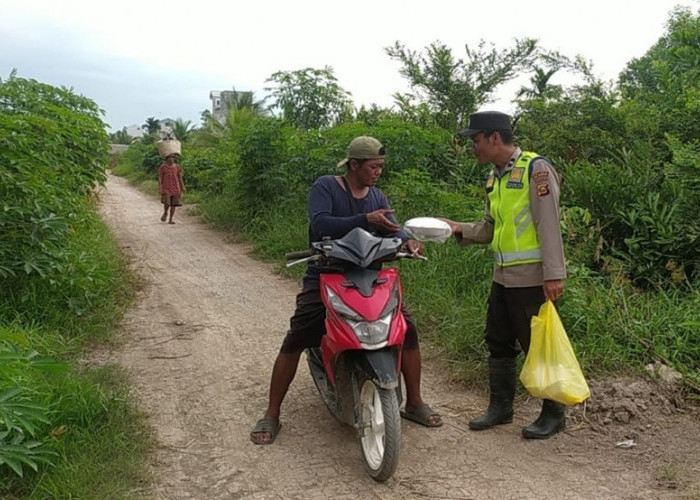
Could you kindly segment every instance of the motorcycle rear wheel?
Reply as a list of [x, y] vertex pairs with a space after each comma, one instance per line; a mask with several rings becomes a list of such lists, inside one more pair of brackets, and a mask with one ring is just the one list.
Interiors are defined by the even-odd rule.
[[401, 427], [399, 405], [395, 390], [378, 387], [372, 380], [364, 380], [360, 392], [360, 408], [364, 430], [358, 438], [362, 452], [365, 468], [371, 477], [379, 482], [386, 481], [394, 472], [398, 464], [401, 444]]

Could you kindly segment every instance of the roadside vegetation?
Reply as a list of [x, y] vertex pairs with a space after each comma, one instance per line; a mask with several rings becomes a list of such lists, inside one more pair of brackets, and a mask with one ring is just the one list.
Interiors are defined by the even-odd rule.
[[[483, 214], [485, 168], [476, 164], [467, 145], [455, 133], [466, 126], [469, 114], [488, 105], [504, 83], [531, 78], [516, 95], [516, 142], [524, 149], [537, 151], [551, 158], [563, 176], [562, 223], [570, 276], [561, 303], [562, 318], [586, 374], [593, 378], [642, 373], [645, 365], [659, 361], [682, 373], [689, 397], [700, 394], [700, 228], [694, 210], [700, 203], [700, 66], [700, 16], [687, 9], [671, 12], [666, 33], [645, 54], [629, 62], [615, 83], [598, 81], [589, 62], [546, 50], [535, 39], [515, 40], [512, 47], [500, 51], [484, 42], [460, 55], [438, 41], [419, 51], [398, 42], [384, 50], [410, 84], [411, 93], [395, 95], [395, 105], [388, 109], [373, 106], [356, 109], [330, 67], [275, 73], [270, 77], [268, 102], [256, 100], [250, 92], [234, 92], [224, 121], [204, 111], [200, 128], [179, 120], [172, 131], [183, 143], [182, 163], [188, 192], [184, 198], [215, 226], [251, 241], [258, 257], [280, 263], [279, 271], [299, 279], [301, 271], [282, 268], [282, 254], [307, 247], [306, 195], [317, 176], [334, 173], [352, 137], [368, 134], [381, 139], [389, 154], [381, 184], [401, 222], [415, 216], [442, 216], [457, 220], [478, 220]], [[94, 209], [96, 188], [104, 181], [109, 140], [97, 105], [85, 97], [12, 74], [0, 84], [0, 279], [0, 497], [5, 498], [135, 498], [144, 477], [143, 458], [151, 440], [147, 429], [131, 402], [126, 378], [117, 367], [92, 365], [89, 354], [94, 347], [112, 341], [111, 335], [131, 297], [133, 282], [125, 261]], [[451, 243], [426, 245], [427, 262], [401, 262], [406, 299], [423, 332], [466, 380], [482, 384], [486, 354], [482, 336], [492, 262], [487, 248], [462, 249]], [[111, 142], [132, 143], [113, 166], [113, 174], [127, 176], [149, 193], [156, 194], [158, 120], [148, 118], [145, 137], [134, 142], [124, 130], [114, 133]], [[581, 84], [566, 87], [552, 83], [559, 73], [576, 73]]]
[[[694, 213], [700, 201], [700, 123], [698, 113], [700, 19], [691, 10], [677, 9], [670, 14], [666, 33], [644, 55], [629, 62], [615, 83], [597, 80], [590, 62], [546, 50], [533, 39], [515, 40], [512, 47], [499, 51], [485, 41], [459, 55], [438, 41], [419, 52], [398, 42], [384, 50], [410, 84], [411, 93], [395, 95], [395, 107], [352, 109], [350, 96], [337, 82], [330, 67], [277, 73], [270, 77], [268, 108], [231, 102], [227, 119], [221, 122], [205, 111], [201, 128], [190, 132], [184, 141], [182, 162], [188, 191], [185, 201], [196, 203], [200, 212], [218, 227], [236, 232], [254, 243], [258, 256], [281, 263], [283, 253], [307, 247], [305, 202], [309, 187], [318, 175], [339, 173], [335, 167], [353, 136], [368, 134], [379, 138], [388, 150], [387, 166], [380, 182], [402, 222], [414, 216], [443, 216], [458, 220], [479, 220], [483, 213], [485, 167], [475, 164], [467, 145], [454, 134], [466, 126], [469, 114], [487, 105], [501, 86], [517, 78], [525, 83], [516, 96], [516, 141], [523, 149], [537, 151], [553, 160], [563, 177], [562, 221], [569, 275], [560, 311], [585, 372], [596, 379], [613, 374], [640, 374], [647, 364], [659, 361], [682, 373], [691, 395], [700, 391], [700, 228]], [[482, 336], [492, 261], [486, 248], [461, 249], [450, 243], [427, 245], [428, 262], [401, 263], [406, 298], [426, 337], [430, 337], [466, 380], [482, 381], [486, 353]], [[155, 147], [146, 140], [133, 144], [113, 172], [140, 180], [154, 178]], [[570, 87], [552, 84], [557, 73], [574, 73], [581, 83]]]
[[113, 366], [92, 366], [85, 361], [94, 345], [108, 341], [129, 300], [133, 283], [123, 256], [94, 209], [96, 187], [105, 180], [104, 166], [107, 160], [108, 142], [96, 103], [68, 91], [18, 77], [13, 72], [6, 81], [0, 81], [0, 234], [0, 434], [0, 495], [3, 499], [26, 498], [111, 498], [136, 497], [135, 489], [144, 478], [141, 457], [148, 447], [149, 435], [140, 415], [130, 403], [126, 376]]

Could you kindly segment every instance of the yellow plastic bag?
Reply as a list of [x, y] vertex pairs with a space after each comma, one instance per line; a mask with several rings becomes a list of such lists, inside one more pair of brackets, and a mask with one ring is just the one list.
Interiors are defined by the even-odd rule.
[[558, 314], [552, 302], [548, 300], [541, 306], [538, 316], [532, 317], [531, 322], [531, 341], [529, 350], [520, 375], [521, 382], [531, 395], [540, 398], [553, 400], [563, 404], [570, 405], [580, 403], [590, 397], [590, 391], [582, 373], [574, 352]]

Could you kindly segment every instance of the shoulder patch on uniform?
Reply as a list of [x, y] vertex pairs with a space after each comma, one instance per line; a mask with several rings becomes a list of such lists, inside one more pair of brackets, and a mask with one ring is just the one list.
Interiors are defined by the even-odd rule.
[[532, 178], [536, 181], [543, 181], [549, 178], [549, 172], [545, 170], [541, 170], [534, 173], [533, 172]]
[[536, 184], [536, 191], [538, 196], [540, 197], [547, 196], [550, 192], [548, 183], [543, 182], [541, 183]]

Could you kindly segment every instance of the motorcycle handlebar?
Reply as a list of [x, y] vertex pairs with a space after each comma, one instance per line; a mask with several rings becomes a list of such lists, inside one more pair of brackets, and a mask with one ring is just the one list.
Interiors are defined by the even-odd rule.
[[310, 249], [305, 250], [287, 253], [285, 255], [285, 259], [288, 260], [297, 259], [301, 259], [309, 257], [313, 255], [313, 251]]
[[[288, 264], [287, 263], [287, 267], [306, 261], [315, 256], [317, 259], [321, 255], [316, 253], [311, 249], [305, 250], [287, 253], [285, 255], [285, 259], [289, 261], [294, 260], [296, 261]], [[427, 257], [402, 251], [403, 252], [397, 252], [395, 256], [396, 259], [401, 259], [405, 258], [412, 259], [428, 260]]]
[[397, 259], [398, 258], [404, 258], [413, 259], [428, 260], [428, 258], [422, 255], [408, 253], [406, 252], [400, 252], [396, 254]]

